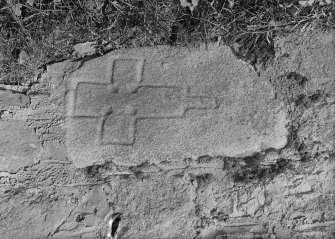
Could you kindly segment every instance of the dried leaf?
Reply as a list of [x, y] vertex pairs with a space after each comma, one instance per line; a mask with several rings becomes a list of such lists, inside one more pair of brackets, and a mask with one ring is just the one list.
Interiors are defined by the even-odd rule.
[[234, 4], [235, 6], [235, 1], [233, 0], [229, 0], [229, 8], [233, 8]]
[[325, 5], [328, 4], [328, 5], [332, 3], [332, 0], [320, 0], [319, 4], [321, 5]]
[[199, 0], [192, 0], [192, 4], [194, 8], [195, 7], [198, 5]]
[[188, 1], [190, 0], [180, 0], [180, 3], [182, 7], [188, 7], [192, 12], [198, 4], [199, 0], [191, 0], [191, 2]]
[[19, 55], [18, 62], [18, 63], [22, 65], [28, 62], [29, 60], [29, 55], [23, 50], [22, 50]]
[[308, 1], [299, 1], [299, 4], [304, 7], [306, 7], [308, 5]]
[[315, 1], [316, 0], [309, 0], [308, 3], [311, 7]]
[[188, 7], [189, 6], [189, 2], [186, 0], [180, 0], [180, 3], [182, 7]]
[[61, 0], [53, 0], [55, 6], [56, 5], [60, 5], [61, 4]]
[[320, 6], [324, 6], [326, 3], [322, 0], [320, 0], [319, 3]]
[[33, 5], [35, 1], [36, 0], [27, 0], [26, 3], [31, 6], [33, 6]]
[[21, 17], [21, 15], [22, 11], [21, 13], [22, 4], [20, 3], [16, 3], [18, 4], [14, 4], [12, 7], [12, 9], [14, 13], [17, 17]]

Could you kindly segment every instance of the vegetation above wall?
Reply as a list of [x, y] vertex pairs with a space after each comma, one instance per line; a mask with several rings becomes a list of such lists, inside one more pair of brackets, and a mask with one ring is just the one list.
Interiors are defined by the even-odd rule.
[[118, 49], [166, 44], [179, 45], [206, 43], [215, 41], [230, 45], [239, 56], [248, 60], [252, 65], [260, 64], [264, 65], [274, 57], [274, 38], [279, 35], [306, 27], [312, 23], [327, 29], [334, 28], [335, 19], [334, 15], [335, 3], [331, 0], [311, 0], [305, 1], [289, 0], [154, 0], [49, 0], [0, 0], [0, 83], [21, 85], [29, 82], [37, 69], [43, 67], [48, 63], [71, 58], [74, 44], [89, 41], [95, 42], [96, 52], [103, 54], [107, 51]]

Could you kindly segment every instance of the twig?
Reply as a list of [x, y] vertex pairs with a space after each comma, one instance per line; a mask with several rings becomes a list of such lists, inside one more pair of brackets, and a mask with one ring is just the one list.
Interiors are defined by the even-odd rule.
[[5, 0], [7, 4], [9, 7], [9, 11], [11, 15], [15, 21], [20, 27], [24, 34], [25, 34], [31, 38], [30, 34], [29, 33], [25, 28], [21, 20], [22, 19], [19, 19], [13, 11], [13, 9], [12, 5], [11, 0]]

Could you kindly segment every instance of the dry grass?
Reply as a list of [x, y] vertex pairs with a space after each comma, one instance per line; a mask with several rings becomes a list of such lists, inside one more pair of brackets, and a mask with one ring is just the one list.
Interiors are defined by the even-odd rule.
[[[273, 41], [276, 36], [303, 27], [311, 23], [316, 23], [321, 27], [334, 28], [335, 22], [334, 17], [335, 3], [322, 6], [316, 5], [305, 7], [300, 6], [297, 0], [200, 0], [194, 11], [180, 6], [180, 0], [33, 0], [0, 0], [0, 52], [4, 57], [3, 65], [0, 71], [0, 83], [15, 84], [22, 84], [28, 82], [36, 69], [43, 66], [49, 62], [58, 61], [71, 57], [73, 44], [92, 40], [98, 42], [99, 53], [103, 54], [108, 44], [112, 49], [118, 49], [165, 44], [182, 45], [218, 41], [231, 45], [237, 54], [254, 65], [270, 62], [274, 55]], [[24, 51], [29, 55], [29, 59], [23, 64], [17, 63], [20, 51]]]

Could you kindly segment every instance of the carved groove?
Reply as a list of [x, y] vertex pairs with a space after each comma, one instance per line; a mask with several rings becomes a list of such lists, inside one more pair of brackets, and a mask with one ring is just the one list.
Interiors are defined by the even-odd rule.
[[102, 83], [84, 82], [78, 82], [75, 88], [73, 102], [70, 117], [74, 119], [78, 118], [101, 118], [97, 134], [101, 145], [119, 145], [130, 146], [134, 144], [136, 131], [136, 124], [138, 120], [153, 119], [184, 119], [186, 111], [193, 109], [204, 110], [217, 108], [217, 103], [214, 97], [205, 96], [189, 95], [189, 87], [176, 86], [166, 85], [141, 85], [144, 65], [144, 58], [114, 58], [109, 59], [106, 69], [105, 80], [111, 84]]

